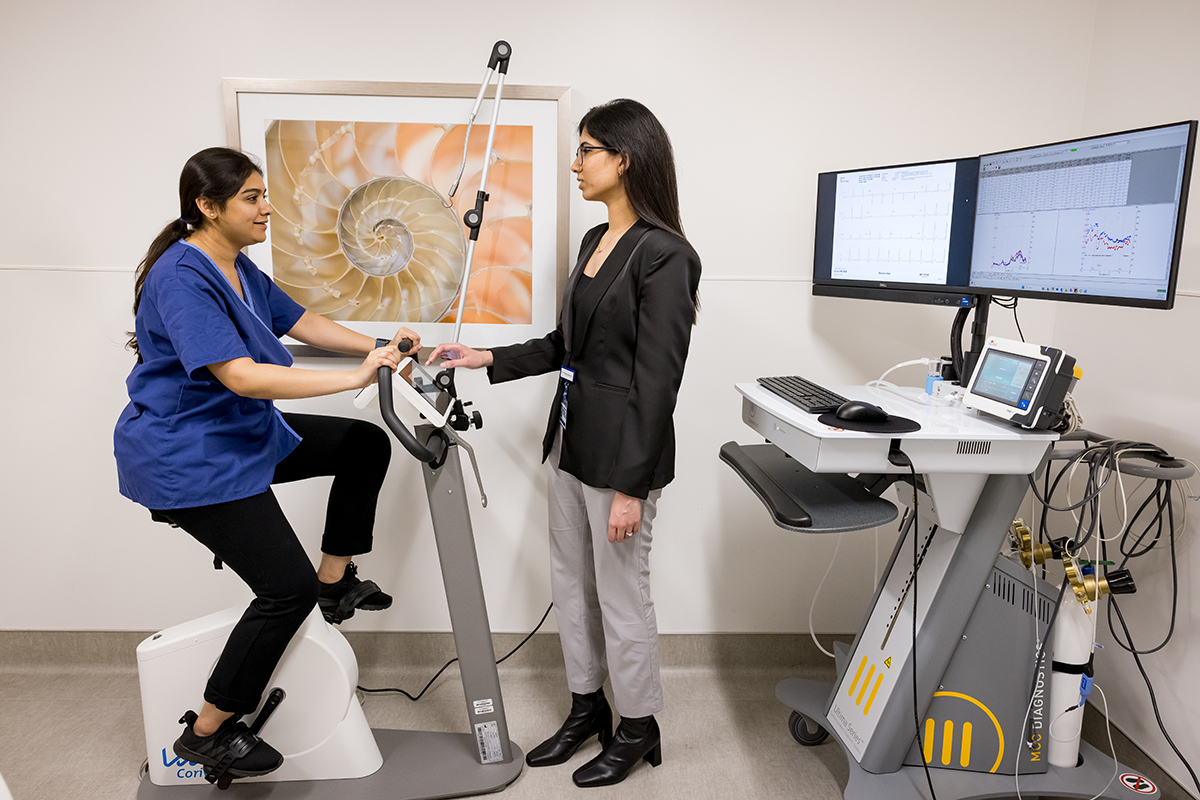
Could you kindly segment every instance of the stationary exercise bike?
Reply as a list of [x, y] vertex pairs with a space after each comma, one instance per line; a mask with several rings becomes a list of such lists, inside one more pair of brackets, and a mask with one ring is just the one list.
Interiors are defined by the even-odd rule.
[[[370, 729], [356, 696], [358, 664], [347, 640], [314, 609], [285, 651], [268, 685], [272, 688], [248, 726], [255, 735], [270, 721], [266, 736], [285, 759], [281, 768], [265, 776], [237, 779], [230, 796], [248, 783], [271, 783], [270, 796], [279, 800], [294, 798], [351, 800], [386, 797], [392, 800], [451, 797], [500, 791], [521, 773], [524, 753], [509, 738], [458, 451], [463, 448], [470, 456], [484, 506], [488, 504], [472, 449], [458, 433], [482, 426], [482, 418], [457, 396], [452, 369], [422, 380], [394, 381], [390, 368], [381, 367], [377, 384], [361, 392], [355, 403], [362, 409], [377, 395], [384, 422], [410, 454], [422, 463], [465, 696], [469, 733], [449, 733]], [[244, 609], [232, 608], [161, 631], [141, 643], [137, 650], [149, 769], [137, 792], [139, 800], [210, 796], [212, 783], [229, 790], [231, 777], [176, 758], [170, 748], [181, 730], [176, 716], [194, 702]], [[493, 75], [497, 81], [485, 153], [492, 153], [504, 81], [512, 49], [506, 41], [497, 41], [490, 55], [487, 69], [468, 121], [463, 160], [465, 166], [471, 128]], [[462, 216], [470, 234], [453, 338], [459, 340], [475, 246], [483, 220], [491, 158], [485, 158], [474, 206]], [[393, 386], [423, 423], [410, 432], [395, 410]], [[462, 176], [462, 167], [448, 195], [453, 198]], [[399, 349], [408, 351], [413, 343], [403, 339]]]
[[[272, 788], [271, 798], [387, 798], [411, 800], [484, 793], [503, 789], [521, 773], [524, 754], [509, 738], [458, 451], [470, 447], [448, 423], [481, 425], [477, 411], [468, 418], [446, 372], [431, 381], [394, 382], [427, 418], [446, 425], [424, 424], [410, 432], [395, 410], [392, 372], [386, 367], [379, 369], [378, 398], [383, 419], [408, 452], [422, 462], [465, 695], [469, 734], [370, 729], [356, 696], [357, 662], [347, 640], [314, 609], [283, 655], [269, 684], [272, 688], [249, 726], [256, 734], [270, 721], [264, 735], [286, 758], [280, 769], [262, 777], [238, 779], [230, 796], [237, 796], [239, 784], [256, 782], [286, 782]], [[137, 648], [149, 767], [138, 793], [139, 800], [209, 796], [211, 782], [228, 789], [231, 779], [175, 757], [170, 747], [181, 731], [175, 717], [195, 701], [243, 608], [229, 609], [155, 633]], [[372, 398], [368, 392], [355, 404], [363, 405]]]

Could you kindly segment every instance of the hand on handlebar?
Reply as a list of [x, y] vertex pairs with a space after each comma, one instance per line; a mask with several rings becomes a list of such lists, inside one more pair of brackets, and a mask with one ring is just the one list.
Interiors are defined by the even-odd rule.
[[447, 368], [463, 367], [469, 369], [477, 369], [489, 366], [493, 363], [493, 358], [490, 350], [476, 350], [460, 343], [443, 343], [436, 347], [427, 361], [426, 366], [432, 365], [439, 357], [444, 359], [440, 366]]
[[[415, 357], [416, 353], [421, 348], [421, 338], [417, 333], [403, 326], [398, 329], [396, 333], [392, 338], [390, 344], [399, 348], [401, 355], [410, 355]], [[402, 342], [406, 339], [411, 342], [411, 346], [407, 349], [401, 348]]]
[[371, 351], [366, 357], [360, 366], [353, 371], [356, 388], [363, 388], [375, 382], [378, 378], [378, 370], [382, 367], [387, 366], [394, 372], [398, 366], [402, 357], [397, 347], [391, 344]]

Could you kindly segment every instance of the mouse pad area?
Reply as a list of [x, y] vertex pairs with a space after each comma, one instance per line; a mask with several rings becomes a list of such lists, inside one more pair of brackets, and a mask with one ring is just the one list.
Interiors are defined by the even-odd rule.
[[916, 421], [903, 417], [892, 415], [886, 420], [881, 422], [874, 422], [847, 420], [838, 419], [835, 413], [824, 413], [817, 418], [819, 423], [830, 427], [859, 432], [878, 433], [907, 433], [921, 430], [921, 425]]

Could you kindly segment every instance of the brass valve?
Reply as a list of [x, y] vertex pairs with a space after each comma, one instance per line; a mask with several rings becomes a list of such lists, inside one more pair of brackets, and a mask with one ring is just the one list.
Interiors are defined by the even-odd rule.
[[1023, 565], [1028, 569], [1034, 564], [1041, 564], [1054, 557], [1053, 547], [1048, 543], [1033, 543], [1031, 532], [1022, 519], [1018, 518], [1012, 522], [1010, 534], [1020, 554]]
[[1064, 553], [1062, 557], [1066, 576], [1078, 601], [1084, 605], [1086, 613], [1092, 614], [1090, 603], [1107, 594], [1130, 594], [1136, 592], [1136, 586], [1128, 569], [1111, 570], [1107, 575], [1083, 575], [1077, 567], [1075, 560], [1068, 554]]

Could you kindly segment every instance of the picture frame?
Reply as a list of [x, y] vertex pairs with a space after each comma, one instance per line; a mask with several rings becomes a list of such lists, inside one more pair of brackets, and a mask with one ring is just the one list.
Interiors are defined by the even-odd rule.
[[[475, 204], [496, 85], [489, 86], [474, 124], [458, 191], [451, 198], [449, 190], [464, 158], [463, 136], [480, 85], [464, 84], [226, 78], [223, 82], [227, 144], [250, 155], [262, 166], [273, 213], [266, 242], [246, 249], [251, 260], [304, 307], [372, 337], [390, 338], [401, 324], [416, 331], [428, 345], [452, 339], [469, 235], [461, 215]], [[504, 85], [482, 225], [474, 254], [460, 339], [476, 348], [507, 344], [542, 335], [555, 327], [569, 265], [569, 188], [572, 135], [568, 87]], [[325, 352], [289, 342], [289, 349], [300, 356]]]

